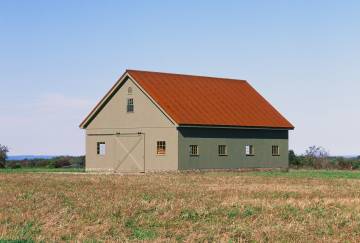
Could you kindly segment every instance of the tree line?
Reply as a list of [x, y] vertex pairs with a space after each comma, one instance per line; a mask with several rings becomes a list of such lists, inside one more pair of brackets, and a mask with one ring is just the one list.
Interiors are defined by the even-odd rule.
[[0, 168], [11, 168], [15, 169], [17, 168], [32, 167], [36, 167], [59, 168], [84, 168], [85, 164], [85, 156], [59, 156], [48, 159], [34, 159], [12, 160], [7, 160], [8, 157], [7, 154], [9, 151], [8, 147], [0, 144]]
[[360, 169], [360, 156], [350, 158], [346, 158], [341, 156], [330, 156], [328, 152], [323, 148], [319, 146], [310, 146], [303, 155], [296, 155], [293, 150], [289, 150], [289, 163], [291, 168], [302, 168], [325, 169], [338, 169], [347, 170]]

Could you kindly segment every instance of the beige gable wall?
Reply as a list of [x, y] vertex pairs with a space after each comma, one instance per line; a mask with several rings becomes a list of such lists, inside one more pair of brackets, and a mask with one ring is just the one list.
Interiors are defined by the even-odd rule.
[[[116, 135], [117, 133], [125, 134], [144, 133], [144, 149], [145, 171], [166, 171], [178, 169], [178, 133], [176, 127], [147, 96], [136, 85], [131, 79], [128, 79], [89, 125], [86, 130], [86, 170], [107, 170], [111, 171], [116, 168], [119, 162], [119, 150]], [[166, 155], [162, 156], [156, 155], [156, 141], [166, 141]], [[106, 142], [106, 152], [105, 156], [97, 155], [97, 142]], [[127, 103], [127, 98], [134, 98], [134, 113], [127, 113], [126, 109]], [[132, 87], [132, 95], [128, 94], [128, 87]]]
[[[174, 124], [168, 119], [134, 83], [131, 79], [128, 79], [101, 111], [89, 125], [87, 129], [131, 128], [138, 127], [174, 127]], [[135, 113], [126, 113], [127, 98], [134, 98]], [[128, 88], [132, 87], [132, 94], [128, 96]]]

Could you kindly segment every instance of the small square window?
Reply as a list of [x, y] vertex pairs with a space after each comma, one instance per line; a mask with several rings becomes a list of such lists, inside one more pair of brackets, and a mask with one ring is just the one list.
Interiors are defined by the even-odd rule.
[[133, 98], [128, 98], [127, 101], [127, 111], [128, 113], [133, 112], [134, 112], [134, 102]]
[[279, 146], [277, 145], [273, 145], [272, 148], [272, 156], [279, 156], [280, 155]]
[[218, 145], [218, 155], [221, 156], [226, 156], [227, 154], [227, 146], [225, 145]]
[[106, 149], [106, 147], [105, 142], [97, 142], [97, 154], [100, 155], [105, 155]]
[[157, 141], [157, 155], [165, 155], [166, 151], [166, 142], [164, 141]]
[[253, 156], [255, 155], [254, 150], [254, 146], [252, 145], [246, 145], [245, 148], [245, 152], [246, 156]]
[[198, 156], [199, 154], [199, 149], [198, 145], [191, 145], [189, 146], [190, 152], [190, 156]]

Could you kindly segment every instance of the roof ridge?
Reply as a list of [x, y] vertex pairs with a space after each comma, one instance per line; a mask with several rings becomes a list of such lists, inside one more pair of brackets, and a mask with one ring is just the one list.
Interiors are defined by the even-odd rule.
[[218, 79], [229, 81], [239, 81], [248, 83], [248, 81], [244, 79], [228, 78], [219, 77], [211, 76], [196, 75], [188, 74], [177, 73], [163, 72], [156, 71], [140, 70], [130, 69], [126, 69], [126, 72], [133, 72], [150, 73], [157, 74], [172, 75], [190, 77], [207, 78], [214, 79]]

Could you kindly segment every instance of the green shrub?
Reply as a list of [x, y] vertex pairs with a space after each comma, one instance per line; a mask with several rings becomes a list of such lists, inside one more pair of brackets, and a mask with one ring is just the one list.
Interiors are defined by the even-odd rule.
[[352, 162], [351, 160], [352, 168], [353, 169], [360, 169], [360, 160], [353, 160]]
[[12, 163], [11, 165], [10, 163], [10, 168], [15, 169], [21, 168], [21, 165], [16, 163]]
[[350, 160], [347, 160], [342, 157], [338, 157], [340, 158], [337, 158], [337, 164], [339, 169], [346, 170], [351, 170], [352, 168], [352, 164]]
[[296, 156], [295, 152], [293, 150], [289, 150], [289, 162], [290, 166], [294, 166], [297, 167], [301, 165], [300, 162], [300, 160], [298, 156]]

